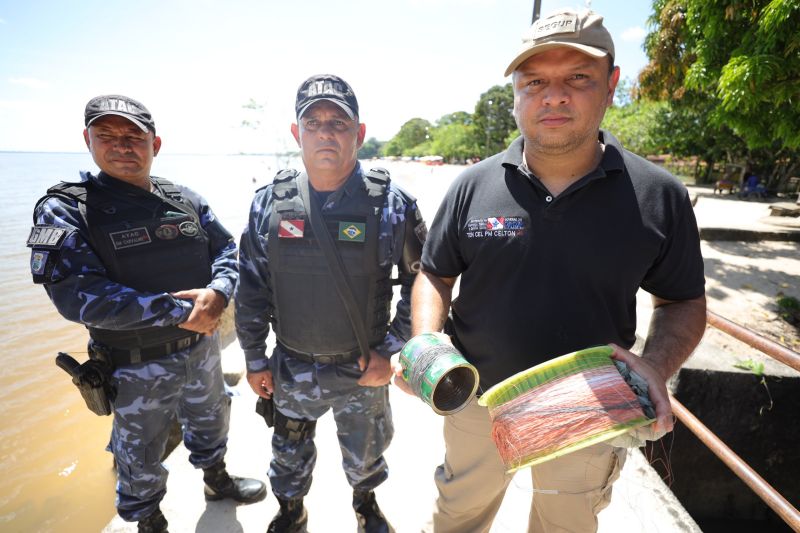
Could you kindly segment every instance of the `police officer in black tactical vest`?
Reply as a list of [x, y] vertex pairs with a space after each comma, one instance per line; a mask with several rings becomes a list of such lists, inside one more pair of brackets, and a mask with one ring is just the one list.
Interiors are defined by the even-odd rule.
[[31, 271], [34, 283], [41, 283], [62, 317], [85, 325], [90, 333], [89, 360], [81, 365], [64, 353], [56, 361], [72, 375], [90, 409], [99, 414], [114, 414], [110, 447], [117, 466], [117, 511], [125, 521], [138, 521], [139, 533], [167, 532], [167, 522], [158, 505], [166, 493], [167, 471], [160, 462], [175, 416], [183, 426], [183, 439], [193, 466], [203, 469], [206, 500], [229, 498], [248, 504], [265, 498], [266, 484], [256, 480], [229, 476], [225, 468], [230, 402], [224, 390], [217, 325], [237, 281], [236, 247], [233, 239], [214, 215], [206, 201], [190, 189], [150, 175], [151, 166], [162, 145], [150, 112], [139, 102], [122, 95], [104, 95], [91, 99], [85, 109], [85, 142], [100, 171], [96, 176], [84, 171], [81, 181], [56, 185], [37, 203], [28, 244], [31, 249]]
[[[269, 478], [280, 508], [267, 530], [271, 532], [304, 531], [308, 517], [302, 501], [309, 490], [316, 456], [314, 437], [316, 420], [331, 409], [336, 422], [346, 478], [353, 489], [353, 504], [360, 531], [375, 532], [393, 531], [376, 502], [373, 490], [388, 477], [388, 469], [383, 454], [394, 435], [387, 386], [392, 374], [388, 358], [401, 349], [409, 335], [410, 289], [417, 272], [426, 229], [414, 198], [392, 183], [385, 169], [363, 170], [356, 156], [365, 136], [365, 125], [359, 121], [359, 106], [353, 90], [343, 79], [333, 75], [315, 75], [303, 82], [297, 92], [295, 109], [297, 121], [290, 129], [301, 149], [305, 172], [283, 171], [256, 194], [240, 246], [240, 279], [236, 301], [236, 330], [247, 360], [248, 381], [262, 403], [274, 402], [274, 427]], [[396, 265], [401, 294], [393, 321], [391, 317], [392, 273]], [[278, 341], [271, 357], [267, 357], [265, 343], [271, 324]]]

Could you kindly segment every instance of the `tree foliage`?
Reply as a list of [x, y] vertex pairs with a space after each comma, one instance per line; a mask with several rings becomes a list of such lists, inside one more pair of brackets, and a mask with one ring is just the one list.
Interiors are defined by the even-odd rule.
[[642, 156], [665, 153], [667, 143], [658, 127], [659, 121], [663, 119], [662, 114], [666, 107], [665, 103], [632, 98], [636, 88], [627, 78], [618, 85], [614, 100], [614, 105], [607, 110], [601, 127], [611, 132], [629, 150]]
[[437, 126], [433, 132], [433, 140], [430, 147], [430, 151], [427, 155], [440, 155], [449, 161], [462, 162], [470, 158], [475, 157], [479, 149], [475, 141], [475, 134], [472, 125], [452, 122]]
[[513, 91], [510, 83], [503, 86], [494, 86], [481, 95], [472, 114], [465, 111], [458, 111], [444, 115], [433, 125], [421, 118], [414, 118], [405, 123], [394, 137], [383, 146], [382, 153], [388, 156], [411, 156], [438, 155], [451, 162], [462, 162], [475, 158], [482, 158], [504, 150], [511, 139], [515, 138], [518, 134], [513, 115]]
[[384, 143], [382, 143], [375, 138], [370, 136], [362, 145], [358, 152], [358, 159], [369, 159], [378, 156]]
[[467, 112], [463, 111], [459, 111], [451, 113], [442, 116], [437, 122], [437, 126], [445, 126], [453, 124], [458, 124], [467, 126], [473, 124], [473, 118], [471, 114]]
[[487, 157], [503, 150], [507, 147], [505, 142], [510, 133], [518, 128], [513, 116], [514, 97], [511, 82], [501, 86], [496, 84], [486, 92], [480, 95], [473, 114], [473, 121], [475, 128], [477, 146], [481, 151], [481, 157]]
[[390, 156], [411, 155], [415, 147], [429, 140], [430, 130], [432, 126], [429, 121], [421, 118], [412, 118], [403, 125], [397, 135], [387, 142], [384, 148], [384, 154]]
[[650, 61], [639, 77], [643, 96], [652, 99], [669, 101], [671, 110], [666, 112], [675, 142], [671, 149], [690, 149], [707, 160], [722, 157], [742, 161], [771, 175], [773, 185], [798, 166], [786, 164], [787, 159], [797, 161], [800, 141], [800, 2], [794, 0], [653, 0], [654, 12], [650, 20], [652, 30], [644, 42]]

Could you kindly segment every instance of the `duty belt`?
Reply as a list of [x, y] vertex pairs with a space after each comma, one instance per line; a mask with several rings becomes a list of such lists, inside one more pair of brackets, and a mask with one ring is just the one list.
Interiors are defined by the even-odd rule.
[[278, 341], [278, 345], [282, 351], [291, 357], [308, 363], [333, 364], [339, 364], [352, 362], [358, 360], [361, 354], [360, 349], [357, 348], [348, 352], [337, 354], [319, 354], [298, 352], [287, 347], [282, 343]]
[[164, 344], [128, 350], [109, 347], [93, 341], [90, 344], [92, 350], [102, 359], [104, 359], [115, 367], [121, 367], [157, 359], [190, 347], [198, 343], [204, 335], [197, 333], [190, 336], [173, 341], [168, 342]]

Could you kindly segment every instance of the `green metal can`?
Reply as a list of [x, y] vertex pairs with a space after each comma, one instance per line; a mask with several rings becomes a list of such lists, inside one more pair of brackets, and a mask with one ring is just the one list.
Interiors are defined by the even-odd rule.
[[431, 407], [437, 414], [444, 415], [455, 413], [465, 407], [476, 392], [479, 382], [478, 370], [465, 360], [463, 356], [451, 343], [448, 336], [441, 333], [425, 333], [414, 337], [407, 342], [400, 353], [399, 360], [403, 370], [403, 378], [410, 386], [415, 395]]

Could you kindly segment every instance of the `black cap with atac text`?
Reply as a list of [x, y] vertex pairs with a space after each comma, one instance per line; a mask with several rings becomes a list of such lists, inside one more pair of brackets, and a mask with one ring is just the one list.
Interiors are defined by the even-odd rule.
[[359, 113], [358, 103], [352, 88], [344, 80], [337, 76], [328, 74], [313, 75], [303, 82], [298, 89], [296, 100], [296, 114], [298, 121], [310, 106], [320, 100], [327, 100], [339, 106], [351, 119], [355, 119]]
[[155, 125], [150, 112], [143, 104], [131, 98], [120, 95], [102, 95], [92, 98], [87, 104], [85, 110], [85, 125], [87, 128], [96, 120], [101, 117], [109, 115], [116, 115], [127, 119], [135, 124], [144, 132], [151, 131], [155, 133]]

